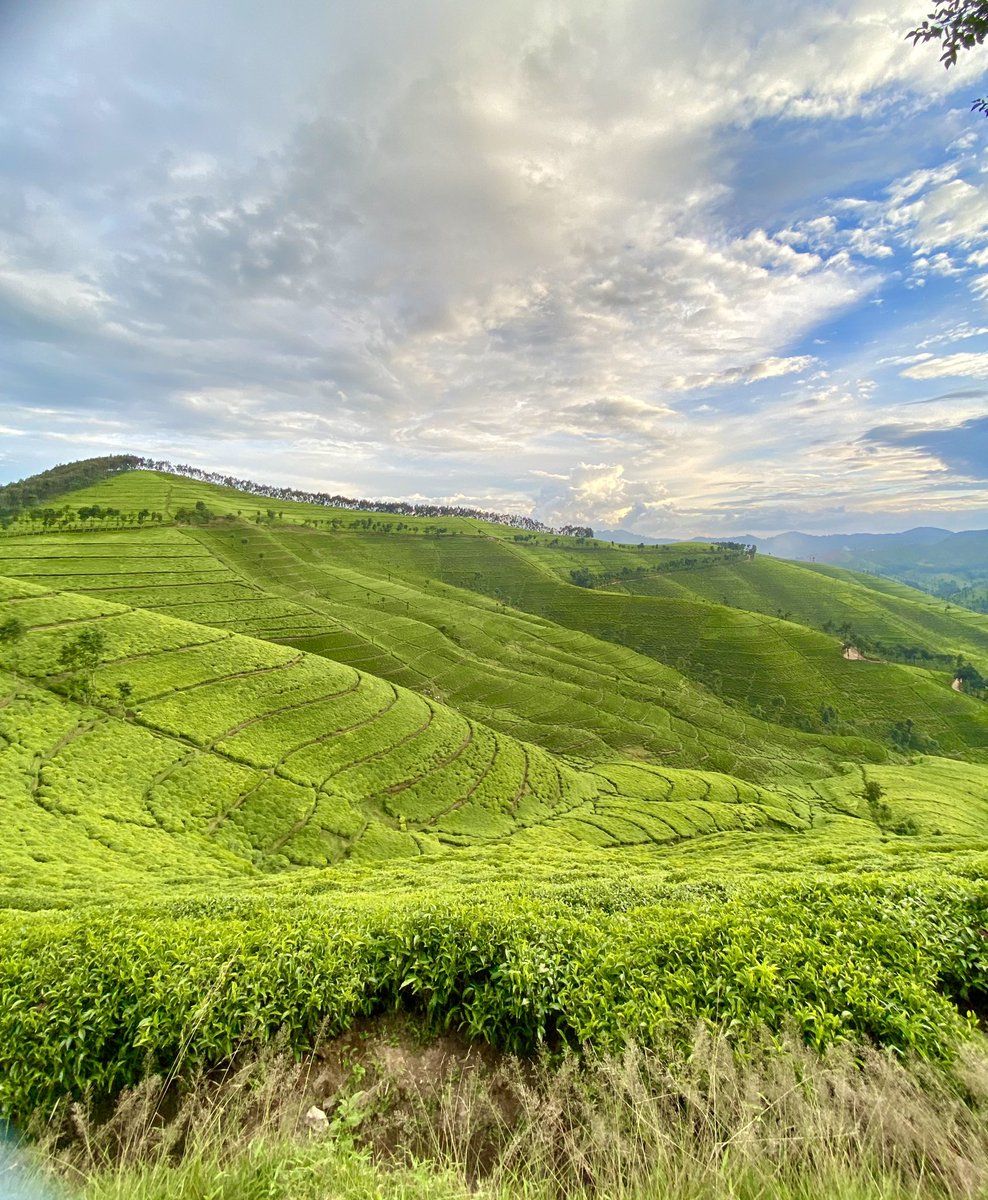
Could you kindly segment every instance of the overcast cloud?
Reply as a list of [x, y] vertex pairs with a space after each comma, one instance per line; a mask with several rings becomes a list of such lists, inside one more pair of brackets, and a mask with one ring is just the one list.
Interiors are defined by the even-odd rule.
[[988, 470], [983, 437], [988, 361], [988, 121], [967, 111], [988, 63], [975, 52], [946, 74], [933, 48], [913, 48], [902, 36], [926, 10], [888, 1], [721, 3], [404, 0], [157, 3], [37, 3], [0, 7], [0, 481], [96, 452], [140, 452], [276, 482], [369, 496], [446, 499], [660, 534], [988, 525]]

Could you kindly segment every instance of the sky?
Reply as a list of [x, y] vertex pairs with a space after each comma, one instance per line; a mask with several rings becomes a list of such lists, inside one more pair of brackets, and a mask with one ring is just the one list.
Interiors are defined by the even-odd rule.
[[654, 536], [988, 527], [988, 120], [969, 108], [988, 88], [988, 47], [974, 49], [945, 72], [937, 49], [905, 40], [931, 5], [903, 0], [691, 0], [359, 0], [141, 0], [0, 0], [0, 483], [93, 454], [138, 453], [276, 484], [363, 496], [461, 503]]

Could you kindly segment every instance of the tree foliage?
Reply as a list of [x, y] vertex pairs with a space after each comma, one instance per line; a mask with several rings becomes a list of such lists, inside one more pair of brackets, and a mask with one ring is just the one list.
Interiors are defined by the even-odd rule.
[[92, 628], [85, 630], [64, 645], [60, 653], [60, 663], [70, 670], [86, 669], [92, 670], [99, 665], [105, 650], [106, 638], [101, 630]]
[[59, 657], [60, 664], [69, 674], [63, 685], [66, 692], [70, 697], [85, 702], [89, 701], [93, 698], [94, 688], [94, 673], [102, 660], [106, 647], [106, 637], [102, 630], [91, 628], [83, 631], [62, 646]]
[[[946, 69], [956, 64], [959, 52], [983, 44], [988, 34], [988, 0], [948, 0], [936, 7], [919, 26], [906, 35], [915, 44], [934, 41], [940, 43], [942, 51], [940, 60]], [[983, 97], [973, 102], [972, 109], [988, 115], [988, 98]]]
[[99, 457], [63, 464], [29, 477], [0, 487], [0, 507], [16, 510], [29, 508], [51, 498], [97, 484], [120, 472], [135, 469], [140, 461], [136, 456], [125, 455]]
[[18, 617], [11, 617], [4, 620], [0, 625], [0, 643], [13, 643], [19, 641], [24, 635], [26, 631], [23, 623]]

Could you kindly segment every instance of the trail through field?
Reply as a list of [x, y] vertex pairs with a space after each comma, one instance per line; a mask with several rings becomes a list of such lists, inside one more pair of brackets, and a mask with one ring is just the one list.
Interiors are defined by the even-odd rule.
[[446, 808], [436, 813], [427, 820], [426, 825], [436, 825], [440, 819], [465, 806], [491, 772], [498, 758], [500, 751], [500, 744], [495, 736], [492, 756], [481, 773], [473, 782], [466, 792], [453, 803]]
[[64, 749], [109, 719], [106, 715], [100, 714], [82, 721], [63, 735], [59, 740], [46, 749], [36, 754], [33, 763], [33, 775], [30, 786], [30, 795], [33, 800], [41, 804], [41, 791], [44, 784], [43, 774], [44, 768], [54, 761]]
[[[141, 698], [140, 704], [144, 705], [202, 688], [230, 682], [236, 680], [259, 676], [294, 667], [303, 660], [304, 654], [300, 653], [291, 659], [273, 665], [216, 676], [212, 676]], [[150, 658], [157, 654], [176, 653], [186, 648], [182, 647], [174, 651], [153, 651], [143, 655], [135, 655], [134, 659], [143, 657]], [[216, 740], [229, 736], [235, 731], [225, 731]], [[189, 648], [194, 649], [201, 648], [196, 645]], [[207, 642], [202, 645], [210, 645], [215, 643]], [[112, 665], [124, 660], [116, 660]]]
[[[399, 693], [391, 684], [392, 695], [385, 705], [368, 716], [352, 724], [322, 733], [289, 749], [275, 766], [282, 766], [292, 757], [313, 746], [354, 731], [371, 726], [395, 707], [399, 700]], [[346, 765], [351, 766], [352, 762]]]
[[[336, 700], [353, 693], [359, 689], [363, 681], [363, 677], [358, 672], [353, 681], [346, 688], [310, 699], [272, 709], [253, 715], [215, 736], [208, 745], [209, 750], [214, 748], [218, 742], [232, 738], [237, 734], [254, 725], [279, 717], [285, 713], [297, 711], [320, 704]], [[262, 672], [253, 672], [247, 674], [259, 674]]]

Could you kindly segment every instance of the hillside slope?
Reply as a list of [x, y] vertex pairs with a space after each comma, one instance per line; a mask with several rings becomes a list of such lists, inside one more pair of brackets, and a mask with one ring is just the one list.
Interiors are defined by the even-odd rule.
[[[889, 582], [756, 559], [737, 546], [619, 547], [466, 519], [410, 520], [257, 499], [177, 477], [119, 472], [9, 525], [0, 543], [0, 1117], [50, 1111], [64, 1094], [103, 1101], [152, 1072], [218, 1070], [275, 1040], [301, 1055], [400, 1008], [424, 1031], [454, 1031], [504, 1050], [693, 1046], [698, 1027], [742, 1043], [791, 1029], [819, 1049], [847, 1040], [934, 1060], [954, 1056], [987, 998], [988, 726], [984, 699], [951, 689], [951, 655], [982, 663], [986, 624]], [[912, 663], [844, 659], [841, 646], [852, 633], [870, 644], [930, 648]]]
[[[0, 546], [0, 570], [297, 645], [453, 702], [483, 721], [557, 751], [594, 757], [641, 752], [678, 766], [711, 767], [762, 779], [780, 753], [806, 761], [885, 754], [890, 746], [984, 756], [988, 748], [982, 702], [951, 690], [952, 666], [958, 654], [988, 670], [988, 622], [887, 582], [868, 580], [828, 568], [763, 561], [712, 547], [611, 547], [583, 539], [526, 535], [478, 522], [401, 524], [348, 513], [314, 518], [312, 506], [284, 503], [271, 518], [262, 512], [116, 533], [100, 522], [91, 534], [53, 533], [7, 538]], [[134, 504], [166, 498], [171, 512], [200, 503], [214, 514], [244, 495], [183, 479], [134, 471], [70, 498], [96, 503], [127, 495]], [[849, 662], [841, 657], [841, 628], [878, 645], [878, 660], [906, 647], [926, 655], [906, 662]], [[573, 574], [593, 579], [595, 587], [573, 587]]]
[[758, 558], [752, 561], [715, 565], [704, 571], [673, 571], [658, 577], [625, 583], [625, 590], [635, 594], [680, 597], [691, 595], [733, 607], [784, 619], [841, 637], [845, 641], [868, 648], [876, 657], [903, 658], [911, 651], [925, 651], [928, 658], [914, 653], [915, 660], [949, 672], [960, 654], [988, 671], [988, 622], [978, 616], [895, 582], [821, 564], [797, 564], [775, 559]]
[[[396, 537], [375, 541], [363, 531], [328, 534], [301, 529], [222, 525], [20, 537], [0, 543], [0, 570], [13, 578], [35, 581], [294, 646], [357, 667], [452, 704], [469, 715], [556, 752], [596, 759], [627, 755], [652, 757], [670, 766], [724, 769], [750, 779], [774, 777], [780, 759], [792, 759], [810, 773], [825, 774], [833, 762], [856, 752], [882, 758], [882, 748], [808, 737], [738, 710], [674, 670], [634, 651], [505, 607], [489, 598], [398, 572]], [[360, 561], [363, 569], [346, 566], [347, 557]], [[481, 540], [479, 551], [500, 545]]]
[[[538, 747], [501, 735], [443, 705], [361, 671], [299, 651], [94, 599], [43, 590], [0, 578], [2, 613], [14, 616], [26, 632], [2, 646], [0, 720], [7, 851], [2, 868], [6, 885], [28, 884], [40, 862], [60, 862], [67, 876], [84, 882], [109, 852], [127, 877], [147, 871], [168, 876], [327, 864], [348, 857], [394, 858], [505, 838], [536, 826], [548, 844], [616, 845], [666, 841], [718, 830], [805, 826], [809, 807], [797, 799], [712, 773], [659, 771], [644, 764], [613, 763], [579, 773]], [[100, 637], [99, 662], [91, 671], [66, 671], [64, 648], [93, 633]]]

